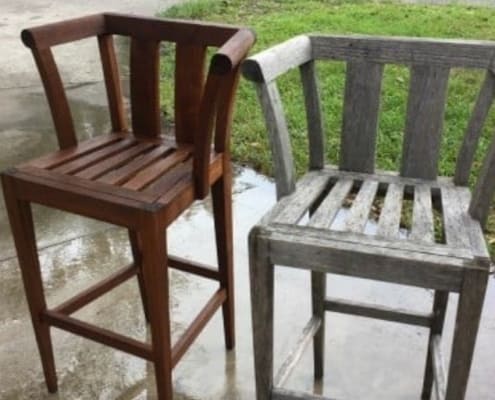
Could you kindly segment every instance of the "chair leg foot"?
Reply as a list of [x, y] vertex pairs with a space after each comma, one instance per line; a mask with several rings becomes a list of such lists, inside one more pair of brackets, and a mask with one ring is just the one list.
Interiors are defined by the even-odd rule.
[[324, 302], [326, 294], [326, 274], [321, 272], [311, 271], [312, 302], [312, 311], [314, 316], [318, 317], [321, 321], [321, 325], [314, 337], [313, 342], [314, 364], [314, 375], [315, 379], [322, 379], [324, 375], [325, 328], [325, 315]]
[[232, 218], [232, 197], [231, 193], [232, 179], [229, 165], [225, 169], [224, 174], [212, 187], [212, 198], [214, 217], [216, 240], [217, 255], [219, 268], [221, 279], [220, 283], [221, 287], [226, 289], [227, 294], [227, 298], [222, 306], [225, 340], [226, 348], [230, 350], [235, 347], [235, 309], [234, 286], [233, 257], [233, 241]]
[[268, 261], [264, 242], [261, 238], [257, 237], [256, 231], [252, 229], [249, 240], [250, 275], [252, 316], [254, 357], [256, 388], [256, 400], [270, 400], [273, 383], [273, 333], [274, 291], [274, 267]]
[[54, 393], [58, 389], [54, 357], [49, 325], [42, 320], [43, 312], [47, 309], [46, 304], [38, 255], [31, 209], [29, 202], [17, 200], [11, 179], [3, 174], [2, 181], [5, 201], [16, 249], [27, 301], [29, 308], [36, 340], [42, 364], [46, 384], [49, 392]]
[[146, 289], [152, 344], [154, 355], [154, 366], [158, 396], [159, 400], [173, 400], [172, 379], [171, 344], [170, 332], [168, 278], [166, 242], [166, 232], [155, 219], [151, 217], [145, 222], [143, 229], [138, 233], [139, 241], [142, 245], [142, 258], [143, 278]]
[[488, 278], [488, 271], [469, 269], [465, 271], [463, 282], [459, 296], [459, 301], [456, 320], [455, 332], [452, 347], [448, 378], [446, 392], [446, 400], [463, 400], [465, 396], [478, 330], [486, 289]]
[[435, 335], [442, 334], [449, 295], [450, 292], [435, 290], [433, 305], [433, 312], [434, 316], [432, 325], [430, 331], [428, 342], [428, 346], [422, 392], [421, 399], [424, 400], [430, 400], [433, 386], [433, 368], [431, 347], [431, 343]]

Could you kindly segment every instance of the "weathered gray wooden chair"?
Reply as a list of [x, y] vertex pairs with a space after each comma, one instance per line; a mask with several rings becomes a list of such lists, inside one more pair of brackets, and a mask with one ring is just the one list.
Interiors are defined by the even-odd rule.
[[[438, 399], [464, 399], [490, 266], [490, 259], [482, 233], [495, 187], [495, 142], [491, 144], [472, 196], [467, 186], [474, 155], [495, 91], [495, 42], [485, 42], [351, 36], [309, 36], [297, 37], [247, 59], [243, 67], [244, 76], [255, 83], [266, 121], [274, 160], [278, 203], [250, 233], [250, 265], [257, 399], [319, 399], [323, 397], [284, 390], [282, 385], [302, 352], [301, 347], [292, 351], [274, 380], [273, 375], [273, 310], [274, 264], [311, 270], [313, 315], [298, 344], [306, 344], [314, 337], [315, 379], [323, 376], [324, 327], [325, 310], [429, 327], [430, 333], [422, 399], [430, 399], [434, 382]], [[385, 64], [401, 64], [409, 67], [411, 75], [400, 173], [375, 170], [375, 149], [382, 77]], [[451, 68], [473, 68], [487, 71], [459, 153], [454, 178], [436, 177], [449, 76]], [[432, 312], [421, 314], [326, 298], [325, 273], [332, 273], [434, 289]], [[315, 65], [317, 59], [347, 62], [339, 166], [325, 165], [324, 134]], [[305, 102], [309, 142], [309, 172], [296, 184], [288, 130], [276, 81], [277, 77], [299, 66]], [[446, 378], [443, 371], [440, 343], [449, 291], [460, 293], [450, 367]], [[376, 235], [363, 232], [372, 204], [377, 197], [383, 198], [383, 206], [377, 222]], [[399, 235], [402, 205], [407, 198], [412, 202], [412, 220], [409, 235]], [[345, 217], [343, 229], [333, 229], [332, 224], [344, 201], [351, 192], [355, 197]], [[435, 239], [435, 213], [441, 214], [442, 240]]]

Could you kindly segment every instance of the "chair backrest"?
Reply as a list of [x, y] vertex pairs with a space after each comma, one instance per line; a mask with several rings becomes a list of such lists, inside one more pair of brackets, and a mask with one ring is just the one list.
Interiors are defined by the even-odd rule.
[[[51, 50], [53, 46], [95, 36], [98, 42], [106, 88], [113, 132], [128, 132], [128, 123], [124, 105], [118, 66], [113, 41], [113, 35], [130, 36], [130, 79], [131, 131], [135, 136], [153, 138], [161, 134], [159, 83], [159, 67], [160, 45], [162, 41], [175, 43], [175, 79], [174, 86], [175, 122], [175, 134], [177, 143], [194, 145], [194, 170], [197, 196], [203, 198], [208, 192], [208, 167], [214, 128], [215, 132], [214, 145], [217, 152], [228, 152], [233, 102], [238, 80], [239, 66], [254, 42], [254, 35], [250, 30], [231, 26], [185, 21], [160, 19], [105, 13], [60, 22], [24, 30], [21, 35], [23, 41], [32, 51], [41, 76], [50, 107], [60, 148], [64, 149], [78, 144], [67, 97]], [[209, 46], [219, 48], [211, 58], [209, 69], [204, 70]]]
[[[452, 68], [470, 68], [486, 70], [486, 75], [467, 126], [465, 136], [458, 155], [453, 182], [458, 185], [467, 185], [477, 146], [491, 105], [495, 95], [495, 42], [483, 41], [440, 40], [392, 37], [302, 35], [264, 51], [246, 60], [243, 67], [245, 77], [255, 82], [269, 132], [274, 161], [278, 197], [291, 193], [295, 187], [295, 175], [287, 125], [276, 80], [281, 75], [293, 68], [299, 67], [304, 95], [309, 141], [309, 169], [323, 169], [325, 162], [324, 131], [319, 89], [314, 62], [321, 59], [346, 62], [346, 71], [340, 151], [339, 169], [367, 173], [373, 173], [375, 169], [375, 156], [383, 72], [385, 64], [400, 64], [410, 68], [410, 78], [400, 171], [401, 176], [431, 180], [435, 180], [437, 176], [449, 74]], [[482, 222], [486, 220], [495, 186], [495, 139], [491, 145], [478, 178], [470, 207], [471, 215]]]

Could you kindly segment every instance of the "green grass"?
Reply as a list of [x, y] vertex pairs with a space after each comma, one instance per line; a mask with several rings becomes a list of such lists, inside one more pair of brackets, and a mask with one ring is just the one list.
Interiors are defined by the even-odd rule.
[[[311, 0], [200, 0], [173, 7], [165, 12], [165, 16], [245, 25], [255, 29], [258, 38], [253, 53], [301, 33], [314, 32], [347, 34], [352, 33], [453, 38], [495, 39], [495, 9], [467, 7], [458, 5], [446, 6], [409, 5], [388, 2]], [[406, 67], [386, 66], [384, 78], [378, 138], [377, 167], [385, 169], [397, 169], [400, 161], [409, 77]], [[232, 145], [234, 161], [249, 165], [266, 174], [271, 174], [271, 158], [267, 141], [266, 130], [252, 85], [244, 80], [240, 84], [234, 123]], [[444, 132], [439, 168], [442, 175], [453, 174], [458, 149], [472, 108], [483, 77], [481, 72], [452, 70], [445, 117]], [[342, 106], [345, 66], [341, 63], [320, 63], [317, 70], [320, 82], [327, 137], [327, 157], [332, 164], [338, 161], [339, 134], [342, 121]], [[297, 173], [301, 174], [307, 167], [307, 139], [302, 97], [297, 71], [292, 71], [278, 81], [290, 131]], [[473, 183], [495, 127], [495, 113], [491, 112], [474, 164]], [[171, 112], [170, 90], [164, 88], [162, 100], [167, 113]], [[170, 76], [170, 60], [164, 56], [163, 66], [164, 78]], [[495, 227], [495, 217], [493, 212], [489, 222], [489, 228]]]

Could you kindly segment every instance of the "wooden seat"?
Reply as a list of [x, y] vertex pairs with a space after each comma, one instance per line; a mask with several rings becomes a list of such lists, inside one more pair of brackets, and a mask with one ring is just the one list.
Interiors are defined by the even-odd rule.
[[[491, 70], [495, 43], [407, 38], [389, 38], [358, 36], [299, 36], [249, 58], [244, 64], [243, 74], [255, 83], [265, 118], [273, 155], [278, 202], [250, 232], [251, 291], [257, 395], [257, 400], [324, 399], [320, 396], [284, 389], [284, 384], [307, 344], [313, 339], [315, 379], [323, 378], [325, 312], [330, 311], [426, 327], [430, 331], [421, 399], [430, 399], [434, 382], [437, 399], [459, 400], [464, 398], [491, 262], [482, 231], [488, 214], [495, 188], [495, 143], [493, 139], [472, 193], [467, 185], [471, 168], [482, 130], [495, 94], [495, 73]], [[293, 350], [273, 377], [273, 297], [275, 264], [311, 270], [313, 315]], [[385, 64], [402, 64], [409, 67], [411, 75], [400, 172], [375, 170], [376, 141], [382, 78]], [[460, 148], [454, 177], [438, 177], [438, 165], [447, 88], [450, 68], [475, 68], [485, 70], [486, 74]], [[432, 289], [435, 293], [432, 309], [425, 312], [415, 312], [328, 297], [326, 291], [326, 273], [330, 273]], [[326, 60], [346, 62], [346, 75], [339, 166], [326, 164], [324, 140], [326, 136], [320, 102], [320, 94], [315, 65]], [[296, 182], [288, 127], [276, 78], [293, 68], [299, 68], [307, 120], [309, 148], [309, 171]], [[445, 376], [440, 344], [449, 292], [460, 294], [450, 366]]]
[[[145, 359], [154, 363], [158, 398], [172, 400], [172, 369], [219, 307], [223, 309], [225, 342], [228, 350], [235, 346], [231, 203], [230, 126], [240, 64], [254, 42], [252, 31], [236, 27], [112, 14], [106, 13], [23, 30], [22, 39], [32, 51], [44, 85], [55, 126], [60, 150], [2, 172], [2, 184], [8, 213], [47, 386], [51, 393], [58, 389], [49, 328], [54, 326]], [[43, 288], [30, 207], [32, 202], [82, 215], [128, 228], [134, 262], [54, 308], [47, 309]], [[106, 85], [112, 131], [79, 143], [73, 125], [69, 104], [50, 47], [92, 36], [97, 37]], [[150, 324], [151, 343], [145, 343], [95, 326], [72, 317], [73, 313], [133, 276], [138, 277], [145, 316]], [[167, 254], [166, 227], [197, 199], [203, 199], [212, 191], [218, 261], [218, 269]], [[168, 266], [217, 281], [219, 287], [179, 340], [171, 345], [168, 288]], [[174, 137], [162, 134], [159, 98], [159, 51], [161, 41], [175, 47]], [[130, 36], [130, 96], [132, 123], [128, 126], [112, 35]], [[206, 71], [207, 49], [217, 48]]]

